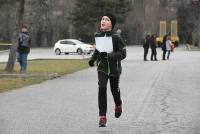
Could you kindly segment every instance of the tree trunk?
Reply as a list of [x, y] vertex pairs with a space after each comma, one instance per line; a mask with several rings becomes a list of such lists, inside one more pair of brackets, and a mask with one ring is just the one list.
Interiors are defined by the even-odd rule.
[[6, 70], [10, 73], [13, 72], [14, 66], [16, 59], [16, 53], [18, 41], [18, 35], [21, 24], [22, 26], [23, 20], [24, 10], [25, 0], [16, 0], [15, 7], [16, 7], [15, 11], [16, 9], [15, 16], [15, 28], [13, 34], [12, 41], [12, 45], [10, 49], [9, 56], [6, 68], [4, 69]]

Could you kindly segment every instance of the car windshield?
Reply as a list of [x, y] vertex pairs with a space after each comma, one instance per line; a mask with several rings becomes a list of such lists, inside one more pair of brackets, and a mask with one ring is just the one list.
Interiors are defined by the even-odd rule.
[[73, 42], [77, 44], [84, 44], [84, 43], [78, 40], [74, 40]]

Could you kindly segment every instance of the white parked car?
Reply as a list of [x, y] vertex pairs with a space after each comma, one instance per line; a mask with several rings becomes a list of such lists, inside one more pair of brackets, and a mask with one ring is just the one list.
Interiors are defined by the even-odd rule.
[[54, 51], [56, 55], [60, 55], [62, 53], [68, 54], [69, 53], [78, 53], [80, 55], [84, 53], [89, 54], [93, 52], [94, 51], [94, 47], [92, 45], [88, 44], [86, 44], [78, 40], [74, 39], [62, 39], [64, 40], [60, 40], [55, 43], [54, 47]]

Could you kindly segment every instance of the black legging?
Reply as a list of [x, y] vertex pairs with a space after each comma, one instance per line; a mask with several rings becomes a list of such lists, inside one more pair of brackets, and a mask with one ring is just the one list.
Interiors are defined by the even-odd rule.
[[151, 50], [152, 50], [151, 56], [151, 60], [157, 60], [157, 53], [156, 48], [152, 48]]
[[107, 109], [107, 83], [109, 78], [110, 82], [110, 86], [112, 94], [114, 99], [115, 105], [120, 105], [121, 103], [120, 91], [119, 84], [119, 77], [115, 77], [109, 76], [104, 73], [100, 71], [98, 73], [98, 83], [99, 87], [98, 98], [99, 112], [99, 116], [101, 116], [106, 115]]
[[149, 48], [144, 48], [144, 60], [147, 60], [147, 56]]
[[163, 50], [163, 55], [162, 59], [165, 60], [165, 56], [167, 51], [165, 50]]

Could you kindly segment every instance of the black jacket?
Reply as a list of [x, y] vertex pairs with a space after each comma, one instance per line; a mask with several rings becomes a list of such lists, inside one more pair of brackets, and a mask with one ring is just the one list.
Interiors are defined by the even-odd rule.
[[125, 59], [126, 55], [126, 50], [125, 45], [126, 47], [125, 43], [119, 34], [116, 34], [112, 31], [106, 32], [100, 31], [96, 33], [95, 32], [95, 37], [102, 37], [106, 36], [108, 37], [112, 37], [113, 45], [113, 52], [109, 53], [108, 54], [108, 58], [106, 59], [101, 59], [100, 56], [100, 52], [96, 49], [91, 58], [91, 60], [93, 60], [97, 62], [97, 70], [100, 71], [101, 71], [110, 76], [119, 76], [121, 74], [122, 70], [121, 64], [121, 60]]
[[157, 45], [156, 47], [156, 38], [153, 36], [152, 35], [150, 45], [151, 49], [156, 49]]
[[163, 51], [166, 51], [166, 44], [167, 36], [169, 35], [165, 35], [163, 38], [162, 46], [161, 47]]
[[145, 49], [149, 49], [150, 43], [151, 43], [151, 39], [149, 35], [148, 34], [145, 38], [145, 39], [143, 43], [143, 48]]
[[29, 53], [30, 51], [31, 38], [29, 34], [26, 32], [21, 32], [19, 35], [18, 42], [18, 46], [17, 51], [20, 53]]

